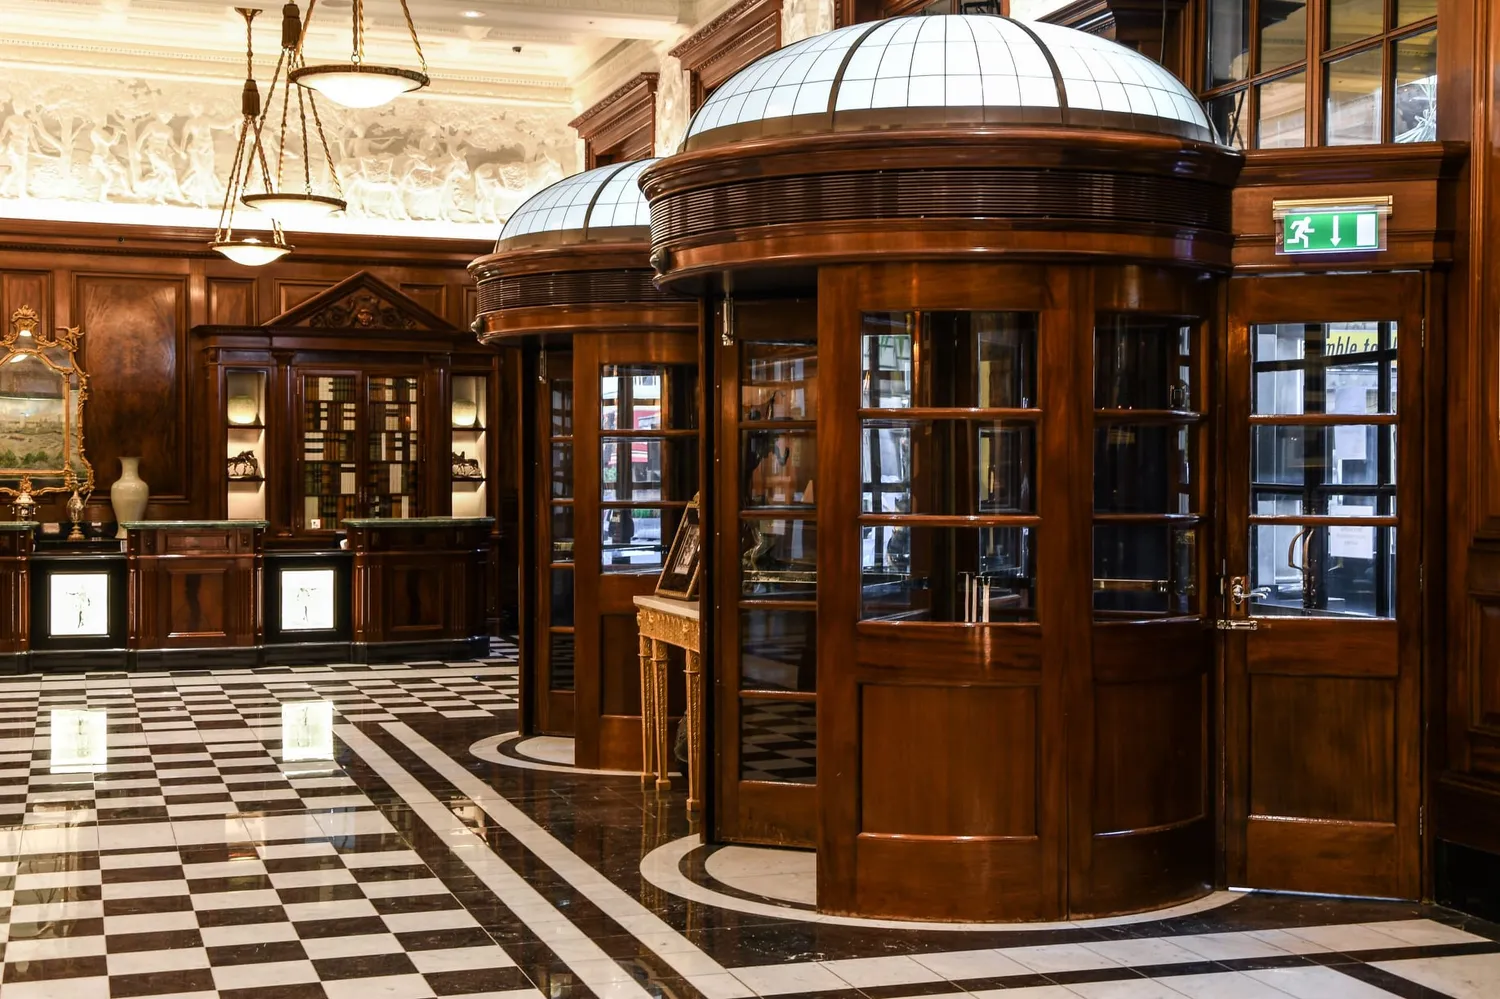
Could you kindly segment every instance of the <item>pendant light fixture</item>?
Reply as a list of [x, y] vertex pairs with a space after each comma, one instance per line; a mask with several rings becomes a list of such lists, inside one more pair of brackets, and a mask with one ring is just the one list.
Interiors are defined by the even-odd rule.
[[269, 172], [259, 141], [260, 121], [262, 114], [260, 95], [253, 73], [253, 40], [251, 25], [259, 9], [235, 8], [246, 22], [247, 50], [247, 76], [242, 92], [242, 121], [234, 158], [217, 227], [210, 247], [236, 263], [248, 266], [260, 266], [278, 259], [291, 251], [279, 224], [273, 221], [269, 239], [254, 236], [236, 237], [233, 228], [233, 219], [236, 203], [243, 192], [254, 163], [259, 161], [266, 190], [270, 190]]
[[[350, 62], [342, 64], [301, 65], [290, 73], [291, 82], [318, 91], [337, 103], [350, 108], [370, 108], [385, 104], [402, 94], [421, 89], [429, 84], [425, 59], [406, 0], [398, 0], [420, 65], [419, 70], [369, 64], [365, 60], [364, 0], [352, 0], [353, 44]], [[310, 28], [317, 0], [311, 0], [306, 22]]]
[[[242, 195], [243, 204], [268, 214], [277, 224], [296, 228], [314, 224], [346, 208], [318, 107], [316, 93], [292, 85], [291, 76], [301, 65], [300, 49], [303, 27], [298, 6], [294, 1], [283, 6], [281, 53], [270, 84], [270, 98], [256, 130], [255, 155], [263, 159], [267, 120], [275, 106], [278, 84], [281, 90], [281, 108], [274, 188], [268, 183], [264, 192]], [[304, 183], [302, 192], [288, 191], [282, 179], [287, 149], [287, 128], [294, 88], [300, 128]], [[308, 136], [309, 110], [320, 143], [323, 162], [334, 186], [335, 196], [314, 194], [312, 182], [313, 149]]]

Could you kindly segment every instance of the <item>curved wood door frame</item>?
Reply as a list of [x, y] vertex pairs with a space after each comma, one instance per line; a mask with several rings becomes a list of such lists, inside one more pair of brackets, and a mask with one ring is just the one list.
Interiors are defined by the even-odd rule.
[[[821, 268], [819, 279], [819, 641], [819, 773], [829, 777], [820, 788], [818, 899], [822, 911], [967, 919], [986, 907], [1010, 918], [1056, 918], [1066, 910], [1067, 720], [1062, 669], [1059, 664], [1088, 654], [1089, 630], [1059, 624], [1087, 613], [1087, 595], [1070, 583], [1066, 566], [1083, 564], [1086, 550], [1074, 516], [1041, 519], [1036, 574], [1037, 625], [1004, 626], [957, 625], [900, 629], [894, 636], [859, 626], [861, 540], [856, 530], [861, 503], [859, 326], [863, 311], [976, 310], [1020, 311], [1038, 314], [1037, 391], [1042, 413], [1037, 444], [1038, 510], [1055, 497], [1089, 497], [1072, 479], [1082, 444], [1067, 407], [1088, 406], [1093, 394], [1077, 383], [1074, 325], [1079, 291], [1075, 268], [1021, 265], [892, 263]], [[919, 749], [939, 734], [960, 736], [996, 729], [997, 718], [935, 718], [936, 728], [883, 733], [880, 740], [866, 740], [865, 709], [914, 713], [924, 703], [946, 715], [983, 701], [1007, 714], [1029, 746], [1028, 774], [1017, 774], [1007, 787], [1032, 789], [990, 817], [996, 831], [1011, 821], [1030, 825], [1031, 835], [934, 833], [914, 812], [966, 800], [976, 787], [988, 787], [1001, 760], [968, 756], [967, 774], [956, 773], [964, 748], [950, 738], [942, 759], [924, 767]], [[879, 826], [888, 826], [903, 810], [911, 830], [865, 829], [867, 767], [905, 767], [904, 774], [881, 774], [908, 792], [883, 798]], [[944, 810], [937, 823], [963, 824], [956, 811]]]
[[[573, 435], [574, 475], [574, 518], [575, 678], [574, 711], [575, 760], [580, 768], [639, 769], [641, 748], [640, 715], [606, 714], [604, 701], [605, 681], [600, 663], [606, 645], [601, 621], [606, 614], [629, 615], [631, 634], [628, 645], [629, 675], [614, 678], [618, 683], [638, 687], [639, 679], [632, 596], [653, 593], [659, 573], [602, 573], [602, 527], [600, 452], [600, 366], [612, 364], [665, 364], [698, 367], [698, 341], [693, 333], [606, 333], [574, 335], [572, 349], [574, 386]], [[678, 703], [682, 687], [675, 670], [671, 679], [672, 702]], [[701, 434], [694, 442], [701, 448]]]
[[[551, 445], [552, 408], [551, 381], [552, 374], [572, 371], [572, 355], [569, 348], [543, 348], [533, 356], [532, 365], [539, 375], [545, 370], [547, 377], [538, 379], [527, 423], [534, 455], [533, 501], [531, 509], [535, 531], [523, 531], [531, 540], [535, 596], [529, 602], [533, 610], [529, 618], [522, 621], [522, 628], [530, 630], [531, 665], [530, 689], [535, 692], [531, 702], [535, 714], [525, 731], [546, 734], [573, 735], [575, 723], [575, 690], [552, 690], [552, 555], [553, 545]], [[574, 562], [574, 620], [576, 629], [577, 611], [576, 588], [577, 570]], [[576, 557], [577, 520], [575, 515], [573, 531]], [[575, 636], [575, 686], [577, 654]]]
[[[1250, 586], [1249, 554], [1251, 327], [1262, 323], [1398, 321], [1396, 595], [1394, 620], [1259, 617], [1256, 631], [1225, 631], [1225, 877], [1229, 885], [1341, 894], [1418, 898], [1421, 886], [1421, 720], [1424, 451], [1426, 276], [1417, 272], [1378, 274], [1243, 278], [1230, 281], [1227, 335], [1224, 524], [1228, 577], [1244, 576]], [[1276, 786], [1323, 792], [1316, 802], [1304, 797], [1303, 808], [1256, 813], [1256, 801], [1273, 808]]]

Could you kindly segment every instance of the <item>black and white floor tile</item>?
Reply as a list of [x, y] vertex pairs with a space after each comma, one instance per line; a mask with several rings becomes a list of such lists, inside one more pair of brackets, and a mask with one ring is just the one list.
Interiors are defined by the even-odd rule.
[[[826, 918], [809, 907], [809, 856], [700, 845], [679, 791], [660, 797], [634, 776], [503, 765], [469, 752], [516, 729], [514, 651], [498, 646], [481, 662], [0, 679], [0, 999], [379, 999], [598, 997], [893, 999], [934, 996], [1022, 999], [1495, 999], [1500, 996], [1500, 927], [1414, 904], [1225, 893], [1161, 915], [1044, 926], [953, 928]], [[771, 711], [757, 722], [758, 767], [779, 779], [815, 779], [805, 718]], [[308, 755], [308, 730], [283, 730], [283, 707], [327, 702], [326, 749]], [[79, 709], [103, 726], [104, 752], [81, 763], [62, 752], [82, 733]]]

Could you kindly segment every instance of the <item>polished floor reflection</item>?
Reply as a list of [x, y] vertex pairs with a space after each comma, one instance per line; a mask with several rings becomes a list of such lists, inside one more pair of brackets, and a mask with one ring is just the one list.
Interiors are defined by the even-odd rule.
[[480, 662], [0, 679], [0, 904], [3, 999], [417, 997], [688, 997], [815, 996], [824, 999], [896, 999], [908, 996], [1003, 996], [1009, 999], [1346, 999], [1500, 996], [1500, 927], [1419, 905], [1225, 893], [1155, 916], [1037, 926], [938, 927], [823, 917], [811, 907], [814, 864], [809, 854], [700, 845], [679, 790], [659, 796], [631, 775], [571, 772], [566, 743], [527, 744], [515, 738], [516, 667], [505, 649]]

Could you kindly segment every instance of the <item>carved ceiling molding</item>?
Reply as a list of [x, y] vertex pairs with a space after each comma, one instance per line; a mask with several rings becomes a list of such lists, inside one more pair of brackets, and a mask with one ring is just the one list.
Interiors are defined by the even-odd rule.
[[344, 331], [357, 330], [412, 330], [451, 333], [460, 332], [454, 326], [401, 292], [365, 271], [361, 271], [269, 321], [263, 326], [280, 328], [297, 327]]
[[642, 72], [616, 89], [568, 123], [588, 145], [592, 162], [594, 153], [619, 147], [622, 159], [632, 159], [650, 155], [654, 147], [656, 96], [660, 74], [653, 72]]
[[669, 54], [679, 59], [683, 68], [693, 75], [696, 106], [705, 94], [757, 58], [777, 50], [781, 45], [782, 0], [741, 0], [670, 50]]

